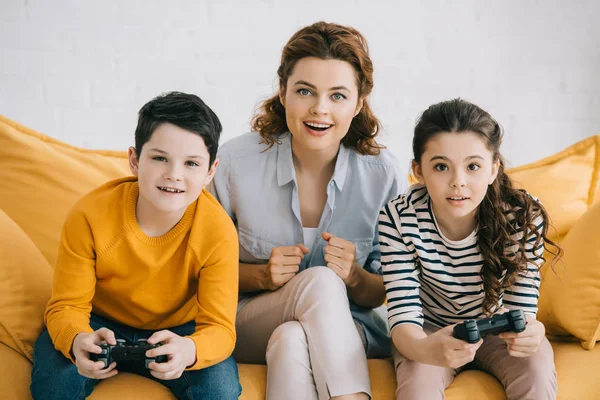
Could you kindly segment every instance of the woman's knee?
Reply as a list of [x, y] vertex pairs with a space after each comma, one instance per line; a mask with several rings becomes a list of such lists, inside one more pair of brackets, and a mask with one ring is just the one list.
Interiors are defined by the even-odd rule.
[[337, 292], [344, 295], [342, 296], [346, 299], [346, 290], [344, 282], [342, 280], [334, 271], [327, 267], [312, 267], [300, 272], [299, 277], [305, 282], [305, 290], [315, 295], [323, 295], [329, 298], [335, 293], [334, 288], [342, 289]]
[[267, 362], [270, 354], [278, 347], [284, 347], [288, 352], [290, 348], [308, 349], [306, 334], [300, 322], [296, 321], [289, 321], [280, 325], [274, 330], [269, 339], [267, 347]]

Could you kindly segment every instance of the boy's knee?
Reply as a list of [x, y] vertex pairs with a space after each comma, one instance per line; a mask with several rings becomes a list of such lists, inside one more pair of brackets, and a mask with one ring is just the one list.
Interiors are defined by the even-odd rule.
[[84, 387], [94, 387], [92, 382], [88, 385], [84, 385], [86, 378], [79, 374], [75, 365], [61, 353], [55, 349], [47, 331], [43, 331], [34, 346], [34, 362], [32, 372], [30, 389], [33, 399], [48, 399], [83, 398], [90, 393], [80, 393], [78, 398], [77, 391]]
[[192, 386], [188, 389], [192, 394], [191, 398], [198, 399], [222, 399], [227, 400], [238, 399], [241, 393], [241, 386], [239, 380], [237, 364], [231, 355], [229, 358], [204, 370], [196, 371], [191, 372], [199, 379], [191, 379]]

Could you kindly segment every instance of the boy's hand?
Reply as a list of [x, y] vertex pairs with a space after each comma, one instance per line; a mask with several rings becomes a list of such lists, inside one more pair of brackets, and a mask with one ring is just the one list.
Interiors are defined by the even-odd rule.
[[266, 273], [263, 285], [265, 289], [272, 291], [278, 289], [294, 277], [299, 270], [299, 266], [305, 254], [308, 254], [309, 249], [301, 244], [294, 246], [281, 246], [273, 248], [271, 252], [271, 256], [265, 270]]
[[98, 345], [105, 342], [111, 345], [116, 345], [116, 340], [113, 332], [106, 328], [101, 328], [92, 333], [81, 333], [77, 334], [73, 342], [72, 351], [79, 374], [88, 378], [97, 379], [107, 379], [117, 374], [115, 361], [104, 370], [104, 362], [100, 361], [91, 361], [89, 357], [89, 353], [101, 354], [101, 349]]
[[183, 337], [167, 330], [163, 330], [154, 333], [147, 341], [150, 344], [162, 343], [162, 345], [146, 352], [146, 357], [156, 357], [160, 355], [168, 355], [168, 362], [161, 363], [151, 362], [148, 366], [152, 375], [157, 378], [163, 380], [171, 380], [179, 378], [187, 367], [193, 365], [196, 361], [196, 347], [194, 341], [188, 337]]
[[543, 324], [530, 315], [526, 314], [526, 329], [522, 332], [518, 333], [510, 332], [506, 332], [499, 334], [499, 337], [507, 342], [509, 355], [516, 357], [527, 357], [536, 352], [541, 342], [545, 336], [545, 328]]
[[434, 365], [456, 369], [474, 360], [476, 352], [484, 341], [480, 339], [479, 342], [472, 344], [457, 338], [453, 337], [453, 330], [455, 325], [451, 325], [441, 329], [422, 340], [424, 345], [424, 353], [428, 355], [427, 363]]
[[356, 247], [353, 243], [327, 232], [323, 232], [322, 235], [323, 239], [329, 243], [324, 248], [324, 259], [327, 263], [327, 267], [334, 271], [343, 281], [349, 288], [355, 286], [358, 279], [358, 275], [356, 259]]

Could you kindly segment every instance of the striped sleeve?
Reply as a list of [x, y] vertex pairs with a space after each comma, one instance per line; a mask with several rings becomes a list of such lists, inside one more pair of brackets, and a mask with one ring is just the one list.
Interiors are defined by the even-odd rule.
[[[543, 258], [544, 244], [542, 239], [536, 248], [536, 236], [535, 232], [530, 232], [527, 237], [525, 249], [527, 260], [527, 271], [519, 272], [518, 278], [513, 285], [505, 290], [503, 298], [503, 304], [508, 309], [522, 309], [526, 314], [536, 315], [538, 310], [537, 305], [539, 296], [540, 276], [540, 268], [543, 262]], [[541, 235], [544, 226], [544, 222], [541, 215], [534, 220], [537, 232]], [[520, 241], [524, 233], [522, 232], [515, 238]]]
[[411, 323], [422, 327], [424, 319], [422, 309], [422, 305], [419, 294], [420, 289], [419, 272], [416, 262], [416, 251], [413, 245], [407, 242], [402, 238], [400, 217], [399, 210], [407, 211], [407, 205], [405, 196], [400, 196], [399, 198], [390, 202], [379, 213], [379, 236], [381, 255], [381, 262], [386, 293], [390, 331], [400, 324]]

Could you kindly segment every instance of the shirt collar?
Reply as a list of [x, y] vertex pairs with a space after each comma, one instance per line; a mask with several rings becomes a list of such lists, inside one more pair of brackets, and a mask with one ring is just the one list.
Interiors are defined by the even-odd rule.
[[[282, 186], [296, 179], [293, 163], [291, 143], [291, 134], [287, 132], [278, 137], [280, 143], [277, 147], [277, 177], [278, 185]], [[342, 190], [346, 179], [350, 152], [351, 150], [341, 144], [339, 149], [333, 176], [332, 180], [340, 191]]]
[[295, 171], [293, 163], [291, 144], [291, 134], [288, 131], [277, 138], [281, 144], [277, 145], [277, 181], [279, 186], [283, 186], [293, 180], [295, 181]]

